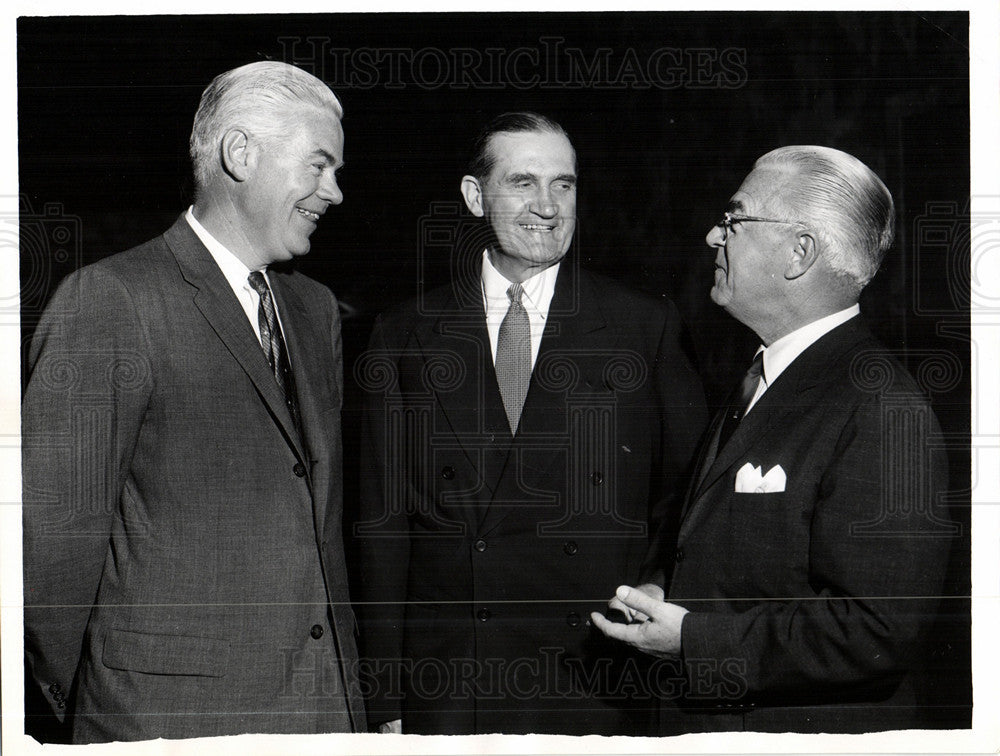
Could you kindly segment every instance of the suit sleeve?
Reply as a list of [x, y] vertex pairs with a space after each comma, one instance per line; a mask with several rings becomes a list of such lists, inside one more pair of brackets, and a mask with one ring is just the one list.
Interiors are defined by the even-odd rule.
[[29, 668], [58, 719], [63, 722], [72, 702], [72, 691], [91, 608], [94, 604], [123, 484], [152, 386], [145, 339], [130, 293], [114, 275], [90, 267], [70, 276], [57, 290], [35, 333], [30, 351], [27, 382], [22, 407], [23, 541], [25, 649]]
[[[737, 698], [748, 695], [750, 701], [793, 695], [801, 702], [843, 701], [850, 691], [871, 691], [890, 684], [906, 671], [919, 634], [933, 618], [948, 556], [949, 540], [925, 528], [940, 492], [948, 488], [945, 453], [926, 442], [940, 432], [929, 406], [916, 399], [910, 407], [926, 418], [926, 433], [884, 422], [881, 400], [873, 397], [856, 408], [845, 424], [820, 479], [809, 528], [808, 554], [803, 558], [815, 594], [792, 600], [777, 596], [753, 603], [744, 613], [700, 612], [694, 604], [682, 624], [682, 647], [691, 686]], [[771, 543], [761, 548], [790, 548], [790, 544]]]
[[[707, 424], [707, 408], [702, 385], [686, 348], [685, 329], [676, 307], [670, 302], [660, 338], [653, 372], [659, 406], [661, 452], [657, 477], [661, 487], [655, 489], [650, 514], [651, 546], [641, 569], [640, 582], [653, 582], [665, 587], [670, 577], [664, 574], [663, 564], [672, 564], [672, 556], [680, 514], [698, 446]], [[664, 557], [669, 552], [671, 559]]]
[[409, 524], [402, 493], [393, 482], [406, 480], [397, 467], [404, 462], [386, 429], [387, 409], [398, 390], [397, 362], [386, 341], [381, 317], [375, 324], [368, 351], [364, 356], [359, 378], [366, 393], [362, 432], [362, 458], [360, 515], [354, 531], [361, 563], [359, 593], [359, 616], [362, 644], [362, 676], [369, 722], [372, 726], [401, 717], [401, 662], [403, 655], [403, 630], [410, 553]]

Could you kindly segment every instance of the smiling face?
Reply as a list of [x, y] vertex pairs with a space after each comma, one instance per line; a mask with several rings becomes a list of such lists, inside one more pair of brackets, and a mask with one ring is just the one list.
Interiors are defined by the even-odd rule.
[[754, 169], [746, 178], [727, 206], [727, 211], [736, 218], [727, 235], [721, 225], [714, 226], [706, 235], [706, 243], [715, 250], [714, 282], [710, 295], [713, 301], [743, 323], [756, 330], [764, 323], [780, 316], [781, 300], [788, 256], [785, 251], [795, 244], [795, 224], [766, 221], [739, 222], [739, 216], [783, 220], [793, 220], [781, 197], [792, 178], [788, 172], [772, 169]]
[[337, 184], [336, 171], [343, 163], [344, 133], [335, 113], [306, 105], [287, 116], [291, 126], [286, 136], [251, 144], [247, 175], [240, 203], [241, 216], [245, 237], [259, 265], [289, 260], [310, 250], [310, 237], [319, 219], [329, 206], [342, 203], [343, 196]]
[[499, 244], [489, 251], [492, 263], [510, 281], [522, 281], [561, 260], [568, 251], [575, 230], [576, 212], [576, 162], [573, 147], [563, 134], [548, 131], [498, 132], [491, 141], [490, 147], [496, 160], [490, 175], [482, 181], [467, 175], [463, 180], [463, 193], [470, 211], [488, 221]]

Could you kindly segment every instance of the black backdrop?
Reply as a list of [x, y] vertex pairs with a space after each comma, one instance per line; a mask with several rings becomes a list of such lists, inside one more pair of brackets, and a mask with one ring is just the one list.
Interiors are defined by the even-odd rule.
[[[358, 393], [350, 377], [375, 315], [387, 305], [447, 279], [448, 256], [427, 243], [427, 222], [456, 210], [469, 141], [484, 122], [503, 110], [532, 109], [548, 114], [568, 128], [580, 161], [576, 255], [590, 267], [676, 301], [687, 321], [710, 399], [719, 400], [753, 353], [754, 336], [709, 302], [713, 258], [702, 239], [757, 156], [784, 143], [822, 143], [856, 154], [883, 177], [898, 203], [898, 239], [883, 269], [862, 297], [862, 308], [877, 334], [917, 372], [926, 356], [948, 353], [962, 369], [934, 377], [932, 398], [950, 445], [956, 519], [966, 525], [947, 594], [968, 596], [969, 366], [968, 324], [969, 164], [968, 13], [846, 12], [604, 13], [487, 14], [483, 13], [21, 18], [18, 23], [18, 98], [21, 218], [22, 331], [27, 341], [53, 285], [70, 269], [137, 244], [164, 230], [193, 199], [186, 142], [200, 93], [213, 75], [261, 57], [295, 62], [326, 80], [345, 103], [346, 164], [341, 183], [346, 200], [322, 221], [300, 269], [330, 286], [344, 303], [348, 517], [356, 485]], [[944, 616], [957, 619], [951, 649], [927, 663], [942, 669], [942, 704], [961, 705], [969, 700], [967, 602], [949, 601]]]

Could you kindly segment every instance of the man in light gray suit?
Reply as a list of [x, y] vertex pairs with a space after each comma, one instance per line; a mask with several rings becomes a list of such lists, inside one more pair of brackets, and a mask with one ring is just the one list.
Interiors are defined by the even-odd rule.
[[356, 677], [355, 621], [348, 602], [342, 535], [341, 434], [342, 358], [338, 303], [327, 288], [291, 270], [269, 267], [307, 253], [320, 215], [343, 199], [335, 175], [343, 160], [342, 109], [336, 97], [320, 80], [285, 63], [257, 62], [222, 74], [204, 91], [190, 140], [197, 188], [196, 202], [161, 237], [77, 271], [61, 284], [34, 336], [23, 409], [25, 640], [30, 671], [58, 718], [69, 725], [74, 743], [255, 733], [348, 732], [363, 728], [364, 714]]

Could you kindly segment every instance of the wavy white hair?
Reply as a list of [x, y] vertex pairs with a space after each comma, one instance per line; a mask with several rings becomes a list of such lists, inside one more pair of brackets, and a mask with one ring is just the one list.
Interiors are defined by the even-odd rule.
[[230, 128], [240, 127], [256, 138], [268, 142], [286, 135], [297, 110], [303, 107], [313, 107], [332, 111], [338, 119], [343, 118], [343, 109], [335, 94], [321, 80], [299, 68], [282, 62], [258, 61], [231, 70], [217, 76], [203, 92], [190, 137], [190, 151], [197, 187], [204, 188], [221, 166], [219, 152], [222, 138]]

